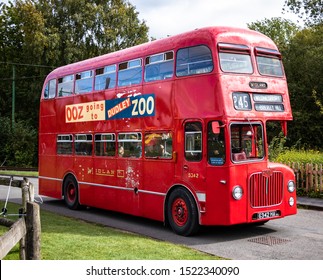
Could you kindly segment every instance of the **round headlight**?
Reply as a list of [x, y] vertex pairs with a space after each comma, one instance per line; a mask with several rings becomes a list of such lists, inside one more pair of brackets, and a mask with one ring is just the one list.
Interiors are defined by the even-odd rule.
[[233, 189], [232, 194], [233, 198], [237, 200], [240, 200], [242, 198], [243, 192], [243, 188], [242, 190], [241, 186], [235, 186]]
[[294, 181], [289, 181], [288, 184], [287, 188], [288, 186], [288, 190], [290, 193], [294, 192], [295, 188], [295, 184]]
[[292, 206], [294, 205], [295, 201], [293, 197], [290, 197], [289, 200], [289, 205]]

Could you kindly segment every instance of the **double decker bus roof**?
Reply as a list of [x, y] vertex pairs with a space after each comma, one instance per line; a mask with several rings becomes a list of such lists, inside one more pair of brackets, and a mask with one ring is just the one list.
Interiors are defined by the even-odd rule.
[[221, 42], [237, 44], [238, 41], [241, 44], [257, 46], [261, 45], [265, 48], [277, 50], [276, 46], [270, 38], [258, 32], [247, 29], [230, 27], [206, 27], [161, 39], [145, 43], [114, 52], [77, 62], [56, 68], [48, 75], [47, 80], [57, 77], [67, 75], [76, 71], [81, 71], [130, 60], [136, 58], [146, 56], [160, 52], [167, 51], [171, 49], [177, 49], [184, 46], [190, 46], [198, 44], [208, 44]]

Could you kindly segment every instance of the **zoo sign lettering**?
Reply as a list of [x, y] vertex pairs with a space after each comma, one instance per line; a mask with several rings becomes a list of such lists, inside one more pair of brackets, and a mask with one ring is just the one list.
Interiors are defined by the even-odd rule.
[[146, 94], [133, 97], [121, 98], [110, 100], [97, 101], [91, 102], [68, 105], [65, 106], [65, 119], [66, 123], [84, 122], [91, 121], [99, 121], [116, 119], [129, 118], [144, 117], [155, 116], [155, 94]]

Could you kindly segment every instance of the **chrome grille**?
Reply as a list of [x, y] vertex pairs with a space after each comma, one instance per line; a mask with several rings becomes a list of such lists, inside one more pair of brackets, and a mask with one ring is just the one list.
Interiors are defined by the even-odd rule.
[[249, 190], [250, 196], [250, 201], [251, 207], [263, 207], [275, 205], [280, 204], [282, 200], [283, 192], [283, 174], [276, 171], [269, 175], [264, 172], [260, 173], [252, 174], [250, 178]]

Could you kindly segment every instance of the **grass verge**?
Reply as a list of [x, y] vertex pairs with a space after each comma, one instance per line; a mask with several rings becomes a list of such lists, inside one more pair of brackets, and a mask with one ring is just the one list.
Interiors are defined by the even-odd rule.
[[16, 171], [4, 170], [0, 170], [0, 175], [8, 175], [6, 176], [12, 175], [18, 177], [38, 177], [38, 172], [34, 171], [36, 172], [28, 171]]
[[[41, 254], [43, 260], [142, 260], [215, 260], [220, 258], [215, 256], [206, 254], [186, 247], [145, 237], [139, 235], [121, 231], [96, 224], [61, 216], [45, 211], [41, 210], [41, 224], [42, 228], [41, 243]], [[19, 260], [19, 248], [17, 244], [6, 257], [7, 260]], [[7, 208], [12, 212], [17, 213], [20, 206], [15, 204], [10, 203]], [[0, 226], [0, 235], [7, 231], [7, 228]]]

